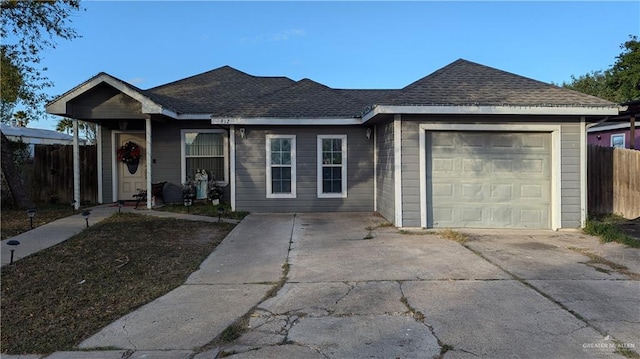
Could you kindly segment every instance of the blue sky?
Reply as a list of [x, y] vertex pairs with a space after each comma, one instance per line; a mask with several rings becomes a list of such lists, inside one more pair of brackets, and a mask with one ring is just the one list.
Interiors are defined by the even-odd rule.
[[[614, 2], [350, 2], [329, 1], [323, 2], [109, 1], [86, 1], [81, 4], [86, 10], [73, 15], [72, 24], [83, 38], [58, 42], [57, 48], [44, 52], [43, 64], [55, 86], [47, 91], [51, 95], [59, 95], [102, 71], [145, 89], [227, 65], [253, 75], [270, 76], [286, 76], [295, 80], [306, 78], [337, 88], [400, 88], [458, 59], [462, 58], [546, 82], [562, 83], [577, 75], [609, 67], [620, 52], [620, 44], [640, 32], [640, 1]], [[57, 119], [32, 122], [31, 127], [54, 128]]]

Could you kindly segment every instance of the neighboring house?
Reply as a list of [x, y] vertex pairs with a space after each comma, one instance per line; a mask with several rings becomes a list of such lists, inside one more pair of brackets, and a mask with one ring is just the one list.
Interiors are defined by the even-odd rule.
[[[34, 146], [37, 144], [51, 145], [55, 144], [64, 145], [73, 145], [73, 137], [67, 134], [61, 133], [56, 131], [43, 129], [24, 127], [10, 125], [0, 124], [0, 128], [7, 138], [12, 141], [20, 141], [29, 145], [29, 149], [32, 156], [34, 152]], [[79, 144], [84, 144], [85, 140], [81, 140]]]
[[640, 150], [640, 131], [637, 124], [636, 119], [640, 113], [640, 100], [636, 100], [621, 104], [627, 110], [621, 111], [619, 115], [608, 118], [603, 122], [595, 125], [588, 129], [588, 144], [593, 145], [597, 145], [607, 147], [615, 147]]
[[[136, 187], [151, 188], [151, 182], [169, 181], [165, 196], [166, 201], [180, 201], [180, 184], [202, 167], [227, 187], [225, 196], [234, 210], [261, 212], [376, 211], [399, 227], [574, 228], [584, 224], [586, 216], [586, 125], [618, 113], [618, 105], [604, 100], [460, 59], [403, 88], [395, 90], [357, 90], [333, 89], [308, 79], [297, 81], [284, 77], [253, 76], [227, 66], [150, 89], [144, 90], [102, 72], [49, 103], [46, 112], [98, 124], [99, 174], [99, 196], [103, 202], [131, 199]], [[116, 150], [129, 140], [144, 148], [139, 170], [132, 175], [116, 157]]]

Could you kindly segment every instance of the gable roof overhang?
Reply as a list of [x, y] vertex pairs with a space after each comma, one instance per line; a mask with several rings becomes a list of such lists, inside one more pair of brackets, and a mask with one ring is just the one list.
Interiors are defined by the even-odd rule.
[[438, 115], [522, 115], [575, 116], [598, 117], [617, 115], [619, 110], [617, 106], [541, 106], [523, 105], [521, 106], [513, 105], [407, 105], [375, 105], [367, 113], [363, 115], [362, 123], [365, 123], [377, 116], [387, 114]]
[[139, 89], [121, 80], [106, 73], [102, 72], [60, 96], [46, 105], [46, 113], [64, 116], [70, 116], [68, 103], [85, 93], [98, 86], [104, 83], [110, 86], [141, 103], [142, 109], [142, 113], [147, 114], [160, 114], [170, 117], [177, 118], [177, 114], [173, 111], [166, 108], [146, 95]]

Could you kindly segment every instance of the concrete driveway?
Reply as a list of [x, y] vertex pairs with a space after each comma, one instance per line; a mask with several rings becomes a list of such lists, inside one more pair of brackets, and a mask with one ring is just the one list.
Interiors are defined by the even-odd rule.
[[640, 350], [640, 251], [615, 244], [600, 244], [597, 239], [574, 232], [511, 230], [460, 230], [471, 239], [463, 244], [445, 239], [436, 232], [422, 231], [403, 233], [392, 227], [381, 226], [382, 218], [361, 214], [299, 214], [292, 217], [287, 279], [275, 296], [261, 302], [253, 309], [246, 332], [234, 342], [197, 354], [198, 359], [231, 354], [231, 358], [276, 358], [289, 357], [322, 358], [555, 358], [623, 357], [620, 350]]

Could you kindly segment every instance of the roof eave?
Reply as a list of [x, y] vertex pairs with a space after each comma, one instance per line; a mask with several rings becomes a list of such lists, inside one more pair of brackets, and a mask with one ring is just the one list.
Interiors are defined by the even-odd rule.
[[67, 111], [67, 103], [77, 97], [102, 83], [106, 83], [121, 92], [140, 102], [142, 106], [141, 113], [148, 114], [163, 114], [172, 117], [177, 116], [174, 112], [169, 110], [134, 88], [123, 81], [105, 73], [101, 73], [83, 83], [52, 101], [46, 105], [46, 112], [50, 114], [65, 116], [71, 115]]
[[511, 105], [417, 105], [377, 105], [363, 115], [363, 123], [368, 121], [378, 115], [383, 114], [427, 114], [450, 115], [538, 115], [593, 116], [609, 116], [618, 114], [618, 106], [537, 106], [523, 105], [519, 106]]

